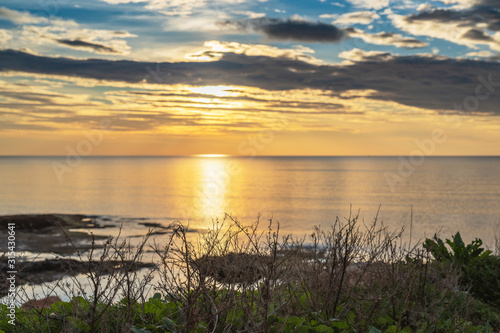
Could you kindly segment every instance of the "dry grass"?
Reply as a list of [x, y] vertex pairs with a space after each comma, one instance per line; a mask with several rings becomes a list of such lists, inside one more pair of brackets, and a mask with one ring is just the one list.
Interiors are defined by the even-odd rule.
[[[192, 332], [202, 323], [208, 332], [268, 332], [285, 330], [286, 319], [276, 329], [276, 318], [289, 318], [293, 316], [331, 323], [335, 320], [349, 321], [355, 315], [356, 321], [348, 323], [358, 331], [366, 331], [369, 325], [386, 316], [390, 317], [398, 328], [415, 327], [423, 321], [437, 327], [443, 310], [443, 298], [452, 304], [460, 296], [457, 272], [431, 263], [428, 252], [421, 250], [421, 244], [409, 245], [402, 243], [403, 229], [392, 233], [376, 219], [366, 225], [354, 214], [343, 220], [337, 218], [326, 231], [316, 227], [309, 238], [296, 239], [287, 235], [281, 235], [279, 223], [269, 220], [263, 227], [259, 219], [247, 227], [228, 215], [221, 221], [215, 220], [212, 228], [195, 239], [191, 239], [187, 228], [179, 222], [172, 225], [172, 233], [167, 243], [152, 245], [157, 259], [157, 268], [138, 275], [136, 264], [142, 261], [149, 235], [136, 247], [118, 238], [106, 240], [102, 249], [93, 244], [92, 249], [85, 254], [78, 252], [78, 259], [88, 264], [85, 274], [89, 285], [85, 286], [75, 272], [67, 271], [71, 283], [64, 285], [60, 282], [47, 288], [46, 296], [54, 295], [51, 291], [57, 286], [69, 297], [83, 296], [70, 303], [69, 316], [51, 317], [40, 309], [32, 309], [30, 320], [35, 324], [42, 321], [63, 321], [64, 331], [69, 332], [75, 327], [74, 317], [79, 319], [86, 332], [128, 332], [138, 319], [146, 320], [144, 305], [153, 287], [169, 302], [177, 304], [177, 313], [172, 313], [183, 323], [177, 328], [183, 332]], [[458, 326], [469, 314], [468, 302], [456, 302], [447, 309], [448, 315]], [[26, 300], [40, 295], [29, 295], [28, 288], [24, 288]], [[117, 313], [117, 300], [122, 300]], [[152, 285], [154, 276], [160, 280]]]
[[500, 222], [496, 224], [494, 231], [495, 247], [494, 251], [496, 255], [500, 255]]
[[[41, 323], [53, 321], [60, 322], [60, 332], [73, 332], [75, 328], [75, 320], [80, 321], [80, 325], [85, 332], [129, 332], [135, 315], [134, 305], [142, 303], [146, 301], [152, 287], [150, 283], [156, 270], [152, 268], [139, 276], [139, 267], [144, 266], [142, 262], [145, 247], [150, 236], [150, 231], [143, 239], [138, 246], [133, 247], [129, 241], [121, 240], [119, 235], [115, 238], [110, 237], [102, 244], [96, 244], [96, 239], [92, 236], [92, 245], [90, 251], [83, 253], [72, 242], [68, 235], [68, 243], [74, 248], [76, 262], [67, 260], [70, 264], [62, 266], [64, 277], [54, 283], [45, 283], [41, 293], [36, 293], [34, 288], [27, 286], [18, 289], [18, 301], [25, 304], [33, 304], [34, 299], [52, 300], [55, 296], [55, 291], [59, 290], [59, 295], [74, 300], [64, 305], [55, 302], [55, 306], [65, 306], [64, 316], [58, 317], [57, 315], [47, 316], [44, 308], [51, 306], [31, 306], [27, 314], [27, 321], [32, 323], [34, 327], [42, 327]], [[120, 317], [111, 319], [109, 309], [120, 300], [125, 305], [120, 312]], [[109, 321], [118, 321], [120, 329], [101, 324]], [[79, 265], [71, 264], [77, 262]]]
[[[199, 322], [205, 322], [210, 330], [228, 332], [238, 327], [250, 332], [269, 332], [270, 318], [295, 316], [306, 317], [316, 314], [329, 318], [346, 318], [354, 312], [358, 318], [360, 331], [367, 328], [363, 326], [388, 313], [402, 327], [424, 320], [437, 323], [438, 317], [435, 310], [443, 306], [439, 303], [445, 295], [452, 300], [458, 289], [457, 271], [445, 271], [430, 263], [428, 253], [417, 249], [418, 244], [411, 248], [401, 243], [403, 230], [391, 233], [375, 219], [371, 224], [364, 225], [355, 214], [342, 221], [337, 218], [328, 230], [315, 229], [307, 246], [304, 240], [280, 235], [279, 224], [270, 219], [265, 230], [260, 230], [260, 220], [250, 226], [245, 226], [229, 216], [222, 221], [216, 221], [212, 229], [194, 243], [188, 239], [184, 226], [177, 224], [169, 243], [155, 248], [162, 262], [160, 291], [171, 299], [179, 303], [185, 323], [185, 332], [191, 331]], [[467, 307], [455, 309], [457, 322], [467, 315]], [[236, 321], [227, 320], [232, 314]]]

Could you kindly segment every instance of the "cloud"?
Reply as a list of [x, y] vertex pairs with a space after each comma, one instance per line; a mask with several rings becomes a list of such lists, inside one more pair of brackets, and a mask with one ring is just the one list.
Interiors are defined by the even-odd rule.
[[465, 54], [468, 56], [473, 57], [477, 57], [488, 58], [493, 57], [497, 54], [495, 54], [489, 51], [479, 51], [477, 52], [472, 52]]
[[406, 16], [393, 14], [389, 15], [394, 25], [398, 28], [417, 36], [427, 36], [447, 40], [457, 44], [464, 45], [474, 49], [479, 45], [487, 45], [493, 50], [500, 51], [500, 13], [496, 6], [489, 6], [494, 1], [482, 1], [480, 5], [464, 8], [459, 10], [449, 9], [437, 9], [425, 11], [415, 14], [411, 14]]
[[176, 16], [185, 17], [194, 15], [200, 12], [208, 11], [224, 13], [229, 12], [234, 5], [245, 3], [245, 0], [219, 0], [215, 1], [207, 0], [171, 0], [167, 1], [157, 0], [100, 0], [112, 4], [135, 3], [145, 3], [145, 8], [168, 16]]
[[312, 43], [317, 42], [327, 43], [334, 42], [340, 42], [345, 36], [342, 30], [333, 25], [317, 22], [310, 22], [294, 19], [289, 19], [285, 20], [277, 18], [270, 18], [267, 17], [263, 18], [239, 21], [230, 21], [230, 20], [219, 22], [219, 26], [225, 29], [233, 29], [241, 31], [252, 31], [264, 33], [269, 39], [278, 40], [308, 42]]
[[347, 0], [352, 4], [357, 7], [363, 8], [374, 9], [376, 10], [388, 7], [389, 5], [390, 0]]
[[96, 53], [120, 53], [120, 52], [110, 47], [100, 44], [93, 43], [84, 41], [79, 39], [71, 40], [63, 39], [59, 39], [55, 41], [57, 42], [64, 45], [66, 45], [77, 49], [81, 48], [88, 49], [98, 52]]
[[198, 61], [216, 61], [221, 59], [225, 53], [229, 53], [242, 54], [250, 56], [265, 56], [298, 60], [314, 64], [320, 64], [324, 62], [310, 55], [315, 53], [315, 51], [309, 48], [303, 46], [299, 46], [293, 49], [284, 49], [262, 44], [244, 44], [235, 42], [208, 41], [204, 43], [205, 48], [206, 49], [195, 53], [189, 54], [184, 58], [191, 60]]
[[424, 4], [420, 4], [417, 8], [417, 11], [421, 12], [422, 11], [430, 11], [434, 9], [434, 6], [430, 5], [432, 4], [426, 3], [422, 3]]
[[377, 13], [369, 11], [359, 11], [357, 12], [351, 12], [340, 15], [332, 15], [324, 14], [319, 16], [322, 18], [335, 18], [333, 24], [341, 25], [345, 25], [360, 24], [367, 25], [380, 18], [380, 17]]
[[145, 8], [151, 10], [159, 12], [165, 15], [172, 16], [188, 16], [192, 14], [195, 10], [206, 6], [206, 0], [173, 0], [169, 1], [147, 0], [101, 0], [107, 3], [117, 5], [117, 4], [132, 3], [146, 3]]
[[478, 6], [498, 6], [500, 5], [500, 1], [496, 0], [442, 0], [440, 1], [446, 4], [457, 4], [456, 8], [458, 9], [462, 9], [467, 8]]
[[74, 83], [70, 80], [58, 80], [62, 85], [64, 93], [57, 93], [53, 82], [46, 80], [33, 80], [27, 75], [17, 75], [17, 82], [22, 82], [23, 89], [19, 89], [19, 83], [0, 80], [0, 95], [4, 97], [0, 102], [1, 128], [8, 130], [18, 129], [43, 131], [50, 130], [65, 131], [83, 127], [97, 127], [101, 119], [111, 123], [114, 131], [152, 131], [199, 134], [200, 126], [206, 131], [220, 132], [258, 130], [271, 126], [276, 118], [282, 121], [284, 116], [291, 116], [297, 123], [293, 125], [294, 129], [310, 125], [318, 121], [309, 116], [314, 115], [324, 115], [363, 114], [358, 105], [353, 111], [347, 104], [355, 102], [339, 103], [341, 98], [326, 95], [319, 91], [309, 90], [269, 91], [253, 88], [233, 86], [212, 88], [181, 85], [167, 85], [146, 87], [139, 85], [128, 85], [125, 90], [116, 89], [113, 83], [107, 82], [107, 86], [98, 90], [102, 92], [99, 96], [82, 94], [78, 89], [79, 82]]
[[21, 12], [0, 7], [0, 18], [7, 19], [20, 26], [9, 30], [0, 29], [0, 40], [5, 48], [23, 49], [34, 48], [35, 53], [37, 48], [43, 48], [47, 43], [82, 50], [104, 54], [129, 54], [130, 48], [124, 38], [138, 37], [125, 31], [118, 31], [99, 29], [93, 29], [81, 28], [76, 22], [55, 17], [49, 19], [33, 15], [27, 12]]
[[[296, 19], [292, 19], [284, 20], [276, 18], [267, 18], [237, 21], [227, 21], [219, 22], [219, 26], [225, 29], [235, 29], [241, 31], [255, 31], [264, 33], [267, 37], [277, 40], [290, 40], [300, 42], [320, 42], [324, 43], [331, 42], [339, 42], [348, 37], [363, 39], [365, 42], [378, 45], [390, 45], [398, 47], [412, 49], [426, 47], [428, 44], [413, 38], [403, 36], [398, 34], [383, 32], [375, 34], [369, 34], [354, 28], [346, 28], [342, 29], [330, 24], [309, 22]], [[368, 18], [368, 13], [374, 18], [379, 16], [377, 14], [369, 12], [356, 12], [356, 17], [364, 16]]]
[[413, 49], [427, 47], [428, 43], [423, 42], [413, 38], [408, 37], [404, 37], [399, 34], [384, 32], [373, 34], [366, 33], [359, 29], [349, 28], [345, 30], [351, 38], [359, 38], [367, 43], [379, 45], [389, 45], [398, 47], [403, 48]]
[[6, 45], [7, 42], [12, 39], [12, 37], [8, 30], [0, 29], [0, 44], [5, 45]]
[[[345, 59], [350, 60], [355, 62], [368, 61], [376, 62], [380, 61], [389, 60], [393, 58], [391, 54], [386, 52], [372, 51], [366, 51], [357, 48], [349, 51], [340, 52], [339, 57]], [[354, 64], [352, 61], [348, 64]]]
[[51, 44], [68, 47], [74, 49], [104, 54], [129, 54], [130, 48], [125, 40], [122, 39], [136, 37], [138, 36], [122, 31], [118, 31], [98, 29], [87, 29], [74, 26], [71, 22], [66, 26], [61, 24], [40, 26], [36, 25], [25, 25], [15, 30], [10, 30], [11, 38], [10, 44], [17, 49], [32, 48], [42, 47]]
[[260, 13], [249, 11], [235, 11], [232, 13], [239, 15], [246, 16], [252, 19], [264, 17], [267, 15], [264, 13]]
[[46, 131], [51, 131], [55, 130], [55, 128], [48, 126], [33, 124], [23, 124], [13, 121], [4, 121], [0, 122], [0, 129], [4, 131], [11, 130], [15, 130]]
[[42, 17], [35, 16], [27, 12], [23, 12], [9, 9], [4, 7], [0, 7], [0, 19], [8, 20], [17, 25], [30, 24], [36, 24], [47, 23], [49, 19]]
[[[333, 96], [343, 96], [350, 91], [367, 90], [374, 92], [368, 97], [375, 100], [396, 102], [402, 105], [444, 112], [448, 112], [468, 98], [476, 93], [478, 86], [490, 80], [489, 87], [481, 88], [482, 97], [493, 88], [493, 93], [485, 100], [481, 102], [475, 113], [499, 115], [500, 91], [500, 63], [489, 61], [445, 58], [436, 55], [414, 56], [399, 56], [384, 54], [360, 55], [357, 61], [353, 61], [351, 65], [314, 65], [304, 61], [264, 56], [250, 56], [242, 54], [226, 53], [219, 61], [205, 62], [155, 63], [127, 61], [116, 61], [93, 59], [79, 60], [75, 59], [43, 57], [4, 49], [0, 54], [0, 71], [10, 71], [95, 79], [100, 80], [134, 83], [146, 82], [165, 85], [184, 84], [203, 86], [215, 86], [220, 85], [254, 87], [270, 91], [287, 91], [295, 89], [311, 89], [322, 90]], [[147, 68], [155, 72], [153, 76]]]

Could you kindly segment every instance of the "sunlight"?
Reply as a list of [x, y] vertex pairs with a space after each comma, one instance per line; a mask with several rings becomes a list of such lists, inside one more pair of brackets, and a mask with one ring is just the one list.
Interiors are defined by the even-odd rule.
[[[200, 173], [201, 195], [198, 195], [198, 203], [199, 211], [203, 212], [207, 216], [213, 217], [220, 216], [224, 213], [226, 204], [225, 199], [228, 183], [227, 173], [225, 169], [226, 163], [224, 160], [212, 159], [205, 159], [200, 161]], [[213, 154], [208, 157], [214, 157]]]
[[199, 157], [214, 158], [223, 157], [227, 157], [230, 155], [222, 154], [197, 154], [193, 156]]
[[191, 92], [203, 94], [207, 95], [211, 95], [219, 97], [236, 96], [239, 94], [231, 91], [231, 90], [235, 90], [235, 88], [236, 87], [219, 85], [220, 86], [208, 86], [196, 87], [192, 87], [186, 88]]

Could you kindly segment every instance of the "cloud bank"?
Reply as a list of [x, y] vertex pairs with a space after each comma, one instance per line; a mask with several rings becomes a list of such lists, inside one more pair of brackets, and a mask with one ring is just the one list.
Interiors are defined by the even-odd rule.
[[372, 91], [369, 97], [376, 100], [391, 101], [404, 105], [444, 112], [452, 111], [458, 105], [464, 105], [470, 95], [480, 94], [481, 98], [480, 105], [472, 111], [486, 115], [499, 115], [500, 89], [500, 63], [481, 60], [455, 59], [435, 56], [393, 56], [386, 53], [358, 54], [351, 65], [317, 65], [298, 60], [261, 56], [249, 56], [244, 54], [226, 53], [217, 61], [203, 62], [157, 63], [92, 59], [81, 60], [38, 56], [17, 51], [5, 50], [0, 52], [0, 72], [12, 71], [78, 77], [132, 83], [146, 82], [167, 84], [212, 85], [229, 85], [254, 87], [272, 91], [283, 91], [295, 89], [317, 89], [336, 96], [344, 96], [346, 92], [361, 91]]

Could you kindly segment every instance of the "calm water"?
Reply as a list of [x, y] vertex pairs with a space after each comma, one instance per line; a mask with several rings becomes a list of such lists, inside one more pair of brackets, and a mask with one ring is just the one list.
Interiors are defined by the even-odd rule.
[[[336, 216], [348, 216], [350, 204], [365, 221], [371, 221], [381, 204], [380, 218], [390, 229], [410, 225], [410, 212], [413, 205], [413, 233], [419, 237], [430, 236], [440, 228], [442, 236], [450, 236], [452, 232], [461, 231], [466, 239], [481, 237], [489, 244], [496, 223], [500, 222], [500, 158], [455, 158], [429, 157], [420, 165], [409, 171], [403, 167], [398, 157], [322, 157], [306, 158], [264, 157], [256, 158], [154, 157], [85, 157], [78, 166], [66, 169], [58, 178], [52, 164], [67, 165], [64, 157], [0, 157], [0, 214], [49, 213], [82, 213], [127, 218], [122, 221], [133, 221], [136, 217], [162, 222], [181, 220], [197, 228], [208, 227], [212, 218], [222, 217], [225, 211], [245, 223], [253, 222], [260, 212], [265, 220], [272, 216], [281, 223], [282, 230], [296, 234], [309, 234], [314, 225], [328, 226]], [[397, 173], [399, 167], [405, 174]]]

